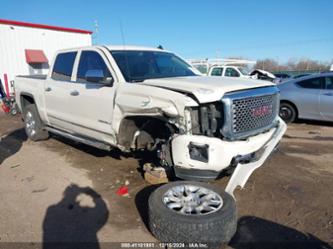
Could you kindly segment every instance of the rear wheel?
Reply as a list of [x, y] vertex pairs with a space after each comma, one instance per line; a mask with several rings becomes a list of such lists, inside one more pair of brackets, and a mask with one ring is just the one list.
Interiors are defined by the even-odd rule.
[[24, 111], [24, 115], [25, 129], [26, 134], [30, 140], [35, 141], [44, 140], [48, 138], [49, 136], [48, 132], [45, 130], [42, 122], [40, 118], [36, 107], [34, 104], [29, 104], [31, 105], [26, 106]]
[[283, 101], [280, 105], [280, 109], [279, 114], [282, 119], [287, 123], [291, 123], [295, 121], [297, 117], [297, 113], [296, 108], [292, 105], [288, 103], [284, 102]]

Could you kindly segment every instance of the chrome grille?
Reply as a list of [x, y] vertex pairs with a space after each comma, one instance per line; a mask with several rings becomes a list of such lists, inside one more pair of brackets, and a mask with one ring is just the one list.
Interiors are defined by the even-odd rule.
[[227, 95], [222, 99], [225, 104], [225, 122], [221, 133], [227, 138], [234, 139], [242, 138], [262, 132], [263, 130], [271, 128], [276, 123], [277, 119], [279, 104], [279, 97], [278, 90], [274, 87], [267, 88], [262, 88], [239, 92]]
[[276, 117], [276, 109], [275, 107], [276, 103], [277, 95], [269, 95], [257, 97], [238, 100], [234, 100], [232, 105], [233, 117], [233, 133], [240, 133], [257, 129], [265, 127], [269, 125], [273, 122]]

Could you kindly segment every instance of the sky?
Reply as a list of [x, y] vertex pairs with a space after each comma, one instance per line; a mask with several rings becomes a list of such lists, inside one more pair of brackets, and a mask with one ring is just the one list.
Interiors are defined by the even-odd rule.
[[283, 63], [291, 59], [309, 58], [322, 61], [333, 61], [333, 0], [204, 0], [101, 0], [77, 1], [65, 0], [48, 1], [30, 0], [1, 0], [1, 6], [0, 19], [5, 19], [85, 29], [96, 31], [94, 22], [98, 22], [98, 31], [94, 35], [94, 43], [101, 44], [120, 44], [154, 46], [162, 45], [165, 49], [173, 51], [187, 59], [192, 58], [214, 58], [239, 57], [256, 60], [256, 59], [271, 58]]

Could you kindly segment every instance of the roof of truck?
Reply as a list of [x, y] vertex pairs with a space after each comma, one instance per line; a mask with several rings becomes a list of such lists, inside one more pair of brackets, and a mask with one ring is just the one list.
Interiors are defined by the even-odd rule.
[[138, 51], [136, 50], [143, 51], [162, 51], [169, 52], [165, 50], [164, 50], [154, 47], [137, 46], [129, 45], [108, 45], [104, 47], [106, 47], [110, 50], [114, 51], [119, 50], [127, 50]]

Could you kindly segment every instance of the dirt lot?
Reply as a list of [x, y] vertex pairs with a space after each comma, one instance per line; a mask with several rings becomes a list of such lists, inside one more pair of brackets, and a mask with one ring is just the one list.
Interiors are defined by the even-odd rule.
[[[0, 242], [33, 242], [58, 241], [60, 237], [64, 241], [75, 239], [79, 241], [102, 242], [155, 242], [146, 227], [146, 205], [147, 197], [153, 188], [144, 181], [138, 171], [141, 160], [123, 155], [116, 151], [109, 153], [54, 137], [46, 141], [34, 143], [26, 140], [20, 117], [7, 117], [0, 113]], [[313, 123], [301, 123], [290, 125], [278, 151], [259, 169], [253, 174], [243, 190], [236, 190], [236, 195], [239, 219], [237, 233], [228, 248], [252, 248], [274, 247], [283, 248], [331, 248], [333, 240], [333, 124]], [[116, 196], [116, 190], [127, 181], [129, 182], [129, 197]], [[228, 179], [223, 179], [213, 183], [224, 187]], [[112, 245], [116, 248], [121, 245], [109, 243], [108, 248]]]

